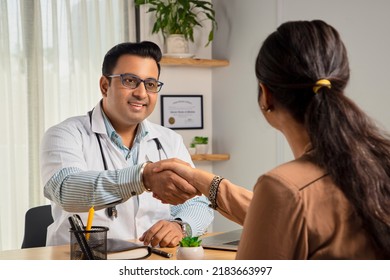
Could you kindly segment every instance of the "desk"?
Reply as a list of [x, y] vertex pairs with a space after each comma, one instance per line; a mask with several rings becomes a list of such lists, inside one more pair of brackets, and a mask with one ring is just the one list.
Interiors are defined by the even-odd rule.
[[[70, 245], [63, 245], [61, 246], [54, 246], [42, 247], [26, 249], [10, 250], [6, 251], [0, 251], [0, 260], [70, 260]], [[235, 259], [236, 252], [217, 250], [205, 249], [205, 260], [231, 260]], [[172, 258], [165, 258], [158, 255], [154, 254], [147, 258], [147, 260], [176, 260], [176, 248], [162, 248], [160, 249], [174, 254]]]
[[[53, 246], [23, 249], [14, 250], [0, 251], [0, 260], [70, 260], [70, 245], [62, 245], [60, 246]], [[205, 249], [205, 253], [204, 260], [231, 260], [235, 259], [236, 252], [230, 251], [217, 250]], [[145, 260], [176, 260], [176, 247], [174, 248], [161, 248], [161, 250], [172, 253], [173, 257], [168, 259], [155, 254], [153, 254]]]

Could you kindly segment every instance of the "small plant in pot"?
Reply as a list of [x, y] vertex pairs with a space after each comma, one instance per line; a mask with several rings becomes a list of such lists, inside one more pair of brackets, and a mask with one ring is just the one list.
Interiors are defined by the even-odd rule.
[[[152, 33], [162, 33], [163, 37], [167, 44], [167, 52], [168, 54], [181, 53], [188, 53], [188, 40], [194, 43], [194, 27], [202, 27], [202, 21], [207, 20], [211, 20], [211, 29], [208, 35], [208, 40], [205, 46], [208, 46], [214, 37], [214, 32], [217, 27], [217, 23], [215, 19], [215, 13], [212, 3], [208, 1], [194, 0], [135, 0], [135, 6], [148, 5], [147, 13], [155, 13], [155, 21], [153, 26]], [[168, 45], [171, 42], [178, 42], [178, 47]], [[182, 42], [181, 40], [177, 38], [182, 38]]]
[[179, 260], [190, 260], [203, 259], [204, 255], [204, 250], [202, 246], [201, 245], [202, 240], [197, 237], [198, 236], [194, 237], [185, 237], [179, 242], [179, 246], [176, 253], [176, 258]]
[[191, 144], [195, 145], [196, 150], [196, 154], [207, 154], [208, 150], [208, 137], [199, 136], [195, 136]]
[[192, 155], [196, 154], [196, 147], [195, 143], [190, 143], [190, 145], [188, 149], [188, 150], [191, 156]]

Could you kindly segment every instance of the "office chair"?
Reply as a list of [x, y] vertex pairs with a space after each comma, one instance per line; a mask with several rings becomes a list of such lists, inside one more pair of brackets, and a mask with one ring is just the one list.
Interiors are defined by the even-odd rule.
[[37, 247], [41, 247], [46, 246], [47, 227], [52, 223], [53, 223], [53, 219], [51, 213], [51, 205], [42, 205], [44, 206], [39, 206], [31, 208], [26, 212], [25, 217], [25, 222], [24, 237], [21, 249], [28, 248]]

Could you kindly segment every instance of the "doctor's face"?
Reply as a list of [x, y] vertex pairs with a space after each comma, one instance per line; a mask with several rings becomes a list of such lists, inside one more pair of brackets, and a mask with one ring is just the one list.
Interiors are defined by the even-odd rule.
[[[153, 111], [157, 102], [158, 94], [146, 90], [144, 82], [141, 82], [136, 88], [132, 89], [123, 85], [121, 76], [116, 76], [111, 78], [111, 83], [109, 83], [109, 78], [102, 76], [100, 82], [100, 86], [103, 97], [103, 108], [105, 113], [116, 130], [122, 130], [136, 127], [141, 122], [150, 115]], [[150, 58], [145, 58], [134, 55], [123, 55], [118, 60], [116, 65], [111, 74], [111, 75], [128, 74], [133, 75], [126, 81], [131, 82], [138, 78], [143, 80], [148, 79], [158, 80], [158, 68], [156, 62]]]

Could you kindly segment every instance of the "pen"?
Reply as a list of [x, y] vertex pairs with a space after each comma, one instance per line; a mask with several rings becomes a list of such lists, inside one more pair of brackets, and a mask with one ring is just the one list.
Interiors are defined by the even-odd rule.
[[[94, 206], [92, 206], [89, 210], [87, 222], [86, 231], [90, 231], [92, 227], [92, 223], [94, 216]], [[86, 233], [86, 239], [89, 240], [90, 233]]]
[[171, 253], [170, 253], [154, 248], [152, 248], [152, 253], [154, 253], [158, 255], [162, 256], [166, 258], [170, 258], [174, 255]]

